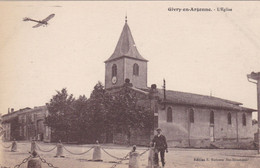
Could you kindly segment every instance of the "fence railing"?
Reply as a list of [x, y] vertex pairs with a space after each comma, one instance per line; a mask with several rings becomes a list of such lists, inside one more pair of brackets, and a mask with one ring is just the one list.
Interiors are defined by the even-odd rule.
[[[43, 163], [48, 165], [50, 167], [54, 168], [58, 168], [38, 154], [40, 153], [39, 152], [49, 153], [57, 149], [57, 152], [55, 157], [65, 157], [63, 154], [63, 149], [67, 152], [72, 155], [83, 155], [88, 153], [92, 150], [94, 150], [93, 153], [92, 159], [86, 161], [103, 161], [101, 157], [101, 151], [102, 151], [111, 158], [115, 159], [117, 160], [112, 162], [108, 162], [114, 164], [110, 167], [112, 168], [116, 168], [115, 167], [123, 162], [128, 160], [130, 164], [132, 158], [135, 157], [135, 161], [137, 159], [138, 159], [151, 149], [152, 148], [148, 148], [139, 154], [136, 150], [136, 146], [134, 146], [132, 150], [128, 152], [123, 156], [117, 156], [109, 151], [99, 144], [96, 144], [90, 147], [83, 152], [76, 152], [69, 149], [68, 148], [68, 147], [61, 143], [58, 143], [51, 148], [47, 149], [46, 149], [39, 144], [34, 141], [31, 144], [31, 150], [29, 153], [30, 155], [22, 160], [22, 161], [14, 166], [14, 168], [20, 168], [21, 166], [22, 165], [27, 163], [28, 161], [28, 166], [30, 160], [34, 159], [35, 162], [37, 160]], [[2, 143], [3, 148], [7, 149], [11, 148], [11, 152], [13, 148], [17, 148], [17, 141], [16, 143], [15, 141], [8, 145]], [[135, 155], [132, 154], [135, 153]]]

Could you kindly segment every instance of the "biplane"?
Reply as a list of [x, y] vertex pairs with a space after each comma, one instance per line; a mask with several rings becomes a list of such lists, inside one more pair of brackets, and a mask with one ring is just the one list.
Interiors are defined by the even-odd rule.
[[22, 20], [25, 21], [31, 21], [39, 23], [34, 26], [32, 27], [35, 28], [42, 26], [47, 26], [48, 25], [48, 21], [54, 17], [55, 15], [56, 14], [52, 14], [50, 15], [46, 18], [42, 20], [35, 20], [27, 17]]

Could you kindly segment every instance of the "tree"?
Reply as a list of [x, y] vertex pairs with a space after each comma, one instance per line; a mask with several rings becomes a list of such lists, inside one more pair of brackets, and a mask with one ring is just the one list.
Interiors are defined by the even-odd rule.
[[46, 118], [46, 124], [51, 127], [51, 128], [54, 133], [52, 137], [57, 141], [58, 140], [68, 141], [69, 140], [69, 136], [73, 131], [74, 111], [73, 104], [75, 100], [75, 99], [72, 94], [69, 95], [65, 87], [61, 91], [57, 91], [57, 94], [53, 96], [49, 103], [47, 105], [47, 109], [48, 107], [49, 114]]
[[138, 130], [146, 128], [146, 129], [151, 130], [153, 125], [153, 113], [151, 113], [150, 109], [146, 108], [143, 106], [138, 106], [138, 97], [126, 87], [125, 86], [122, 90], [112, 96], [112, 101], [110, 101], [110, 108], [109, 112], [110, 116], [110, 121], [113, 126], [114, 129], [118, 128], [122, 129], [122, 132], [126, 134], [128, 140], [128, 144], [130, 144], [131, 132], [131, 130]]
[[153, 126], [153, 113], [151, 113], [150, 109], [138, 105], [138, 97], [128, 87], [124, 87], [116, 93], [110, 93], [105, 90], [101, 82], [98, 82], [94, 87], [89, 99], [84, 96], [80, 96], [76, 100], [71, 93], [70, 95], [65, 88], [55, 94], [47, 105], [49, 114], [46, 118], [46, 124], [53, 130], [52, 138], [56, 141], [60, 140], [65, 141], [72, 141], [94, 143], [97, 139], [101, 142], [110, 139], [110, 135], [113, 135], [113, 132], [117, 132], [119, 127], [127, 137], [130, 144], [131, 130], [138, 129], [146, 129], [151, 130]]
[[107, 117], [108, 111], [105, 104], [106, 104], [105, 93], [104, 87], [101, 82], [98, 82], [94, 87], [94, 88], [88, 101], [88, 114], [87, 118], [89, 123], [90, 123], [91, 127], [89, 130], [90, 132], [92, 141], [100, 140], [104, 141], [104, 140], [101, 136], [106, 133], [107, 123]]
[[88, 116], [88, 102], [87, 104], [88, 99], [87, 99], [84, 94], [83, 96], [78, 96], [80, 97], [76, 100], [75, 101], [73, 105], [75, 112], [73, 126], [75, 134], [75, 137], [80, 143], [87, 142], [88, 136], [88, 130], [90, 127], [90, 125], [88, 121], [89, 117]]

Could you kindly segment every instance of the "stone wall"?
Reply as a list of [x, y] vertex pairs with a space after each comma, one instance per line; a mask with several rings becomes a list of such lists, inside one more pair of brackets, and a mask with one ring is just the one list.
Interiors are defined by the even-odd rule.
[[[111, 88], [109, 87], [119, 86], [123, 85], [125, 81], [124, 80], [124, 60], [122, 59], [118, 59], [120, 60], [116, 60], [111, 62], [107, 62], [105, 66], [105, 88]], [[117, 65], [117, 82], [114, 84], [112, 84], [112, 68], [113, 64]]]
[[[139, 88], [146, 88], [147, 86], [147, 62], [137, 60], [126, 58], [124, 58], [125, 67], [124, 76], [125, 80], [127, 77], [133, 85], [134, 87]], [[136, 62], [139, 66], [139, 76], [133, 75], [133, 67]]]
[[[204, 108], [198, 108], [200, 107], [193, 108], [194, 112], [194, 123], [189, 123], [189, 111], [191, 107], [189, 107], [182, 105], [172, 105], [173, 121], [171, 122], [167, 122], [167, 114], [166, 109], [171, 105], [167, 105], [165, 110], [160, 107], [158, 114], [159, 122], [159, 126], [162, 130], [167, 139], [169, 146], [173, 146], [186, 147], [190, 146], [195, 147], [209, 147], [211, 143], [210, 128], [212, 126], [213, 133], [213, 137], [214, 141], [234, 141], [238, 137], [240, 141], [253, 139], [252, 126], [252, 113], [239, 112], [224, 110]], [[210, 124], [210, 112], [214, 110], [214, 124]], [[242, 120], [242, 115], [246, 113], [246, 126], [243, 125]], [[231, 124], [228, 124], [228, 112], [232, 113], [231, 114]], [[238, 121], [238, 126], [236, 125]], [[238, 129], [238, 134], [236, 133]]]

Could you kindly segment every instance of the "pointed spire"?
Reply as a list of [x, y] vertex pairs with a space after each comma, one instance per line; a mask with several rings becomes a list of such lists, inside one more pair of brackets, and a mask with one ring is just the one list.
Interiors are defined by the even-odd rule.
[[126, 24], [127, 22], [127, 13], [126, 11], [125, 22]]
[[116, 47], [113, 54], [112, 55], [109, 59], [104, 62], [108, 62], [122, 57], [126, 57], [143, 61], [146, 61], [147, 63], [147, 60], [143, 58], [140, 54], [137, 49], [133, 38], [129, 27], [127, 23], [127, 14], [125, 17], [125, 24], [124, 26], [121, 34]]

